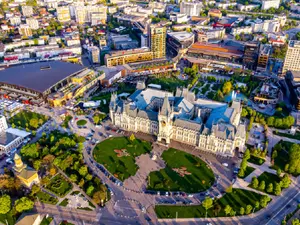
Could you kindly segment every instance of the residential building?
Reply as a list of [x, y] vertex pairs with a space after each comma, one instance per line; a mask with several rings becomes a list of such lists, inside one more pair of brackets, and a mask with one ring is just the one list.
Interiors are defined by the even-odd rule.
[[259, 42], [246, 42], [245, 46], [244, 47], [243, 65], [246, 68], [252, 70], [256, 70], [258, 57], [259, 53]]
[[280, 85], [277, 83], [270, 81], [272, 80], [267, 80], [262, 83], [254, 90], [252, 94], [253, 96], [253, 102], [257, 103], [258, 104], [263, 104], [259, 106], [261, 106], [264, 107], [269, 104], [274, 106], [280, 101], [278, 100], [283, 98], [282, 93], [280, 90]]
[[111, 39], [112, 43], [114, 49], [119, 50], [125, 50], [138, 48], [139, 43], [138, 42], [137, 40], [133, 40], [128, 33], [123, 35], [111, 35]]
[[110, 117], [114, 125], [130, 132], [141, 132], [156, 136], [158, 142], [168, 144], [173, 140], [196, 147], [197, 149], [228, 157], [233, 157], [236, 149], [244, 150], [245, 138], [246, 134], [245, 125], [240, 123], [240, 119], [242, 108], [240, 102], [234, 101], [230, 107], [225, 103], [215, 102], [210, 100], [200, 99], [196, 99], [194, 93], [190, 92], [185, 88], [177, 88], [175, 95], [171, 92], [167, 92], [156, 88], [144, 88], [145, 85], [138, 85], [139, 89], [125, 100], [119, 99], [116, 94], [112, 94], [109, 107], [110, 111]]
[[10, 18], [9, 18], [11, 25], [16, 26], [20, 25], [21, 23], [21, 17], [19, 16], [14, 16]]
[[257, 71], [262, 72], [266, 71], [268, 63], [269, 58], [271, 53], [272, 47], [271, 45], [267, 44], [261, 44], [260, 46], [258, 60], [257, 67]]
[[170, 20], [177, 23], [185, 23], [189, 21], [189, 17], [185, 14], [177, 13], [178, 12], [174, 12], [170, 14]]
[[166, 55], [166, 27], [160, 24], [151, 24], [149, 27], [149, 42], [150, 50], [152, 51], [154, 60], [155, 59], [160, 58], [164, 58]]
[[252, 31], [252, 27], [250, 26], [245, 26], [241, 27], [236, 27], [232, 28], [230, 33], [235, 36], [238, 35], [243, 34], [241, 33], [246, 34], [250, 34], [254, 31]]
[[23, 185], [30, 188], [33, 184], [39, 184], [40, 182], [39, 177], [37, 171], [23, 163], [23, 162], [20, 156], [16, 153], [14, 156], [14, 162], [13, 171], [16, 177], [19, 178]]
[[290, 95], [289, 98], [290, 99], [292, 104], [295, 108], [295, 109], [300, 110], [300, 71], [287, 71], [285, 76], [285, 80], [287, 85], [288, 86]]
[[261, 4], [262, 2], [261, 10], [267, 10], [271, 8], [273, 8], [278, 9], [280, 5], [280, 0], [262, 0]]
[[180, 4], [180, 12], [181, 14], [185, 14], [189, 16], [199, 16], [201, 11], [203, 7], [203, 3], [199, 1], [193, 1], [189, 2], [183, 1]]
[[95, 24], [93, 25], [101, 24], [105, 24], [107, 17], [107, 6], [101, 5], [89, 5], [85, 6], [78, 6], [74, 7], [75, 16], [76, 20], [79, 24], [90, 23]]
[[288, 49], [286, 53], [283, 69], [283, 73], [285, 73], [290, 70], [293, 71], [300, 71], [300, 41], [292, 40], [290, 40], [288, 45]]
[[26, 23], [32, 30], [36, 30], [39, 29], [39, 23], [37, 19], [31, 18], [26, 18]]
[[27, 17], [31, 17], [33, 14], [33, 7], [31, 6], [25, 6], [27, 5], [21, 7], [23, 16]]
[[105, 65], [108, 67], [123, 65], [129, 63], [145, 61], [149, 61], [152, 60], [154, 55], [152, 51], [150, 51], [150, 49], [146, 47], [142, 47], [144, 48], [133, 49], [127, 50], [113, 51], [105, 55], [104, 59], [105, 61]]
[[[218, 27], [214, 28], [209, 26], [198, 26], [199, 29], [194, 29], [193, 31], [195, 34], [195, 38], [197, 42], [207, 42], [209, 40], [219, 39], [223, 39], [225, 35], [225, 28], [221, 27]], [[205, 41], [206, 39], [207, 41]]]
[[218, 9], [228, 9], [228, 7], [236, 7], [237, 5], [237, 3], [235, 2], [216, 2], [216, 4], [215, 4]]
[[262, 20], [258, 19], [253, 22], [250, 23], [252, 28], [253, 33], [271, 32], [279, 32], [280, 30], [280, 25], [281, 25], [279, 20], [278, 19], [268, 20]]
[[222, 12], [218, 9], [210, 9], [208, 13], [209, 18], [210, 17], [217, 18], [221, 18], [222, 16]]
[[241, 11], [250, 11], [256, 8], [258, 8], [261, 6], [258, 4], [247, 4], [249, 5], [238, 4], [238, 9]]
[[68, 6], [60, 6], [62, 7], [57, 7], [56, 10], [57, 14], [57, 18], [59, 21], [63, 23], [68, 22], [71, 20], [70, 10]]
[[21, 24], [18, 29], [19, 29], [20, 36], [21, 35], [24, 37], [31, 37], [32, 35], [32, 31], [29, 25], [25, 24]]
[[91, 63], [100, 63], [100, 52], [99, 48], [95, 46], [92, 46], [88, 48], [89, 59]]

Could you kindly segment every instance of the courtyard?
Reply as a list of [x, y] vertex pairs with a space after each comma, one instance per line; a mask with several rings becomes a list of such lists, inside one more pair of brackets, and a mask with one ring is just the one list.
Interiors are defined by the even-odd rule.
[[39, 128], [41, 126], [49, 119], [47, 116], [37, 113], [23, 110], [15, 115], [9, 119], [9, 123], [13, 126], [11, 127], [16, 127], [31, 130], [35, 130]]
[[49, 190], [58, 196], [61, 197], [65, 196], [72, 188], [74, 186], [66, 180], [61, 174], [57, 174], [56, 176], [51, 179], [49, 184], [45, 187]]
[[113, 137], [115, 138], [110, 138], [98, 144], [95, 148], [93, 154], [94, 159], [99, 163], [103, 165], [107, 170], [117, 178], [123, 181], [129, 177], [135, 175], [138, 169], [138, 167], [136, 163], [135, 158], [143, 154], [150, 153], [151, 149], [151, 145], [149, 142], [140, 140], [138, 139], [130, 140], [126, 137]]
[[189, 193], [194, 193], [201, 192], [211, 187], [215, 180], [213, 172], [209, 166], [203, 161], [199, 158], [188, 153], [172, 148], [162, 153], [162, 159], [165, 161], [166, 167], [158, 171], [154, 171], [149, 174], [148, 179], [148, 185], [147, 189], [161, 191], [181, 191]]

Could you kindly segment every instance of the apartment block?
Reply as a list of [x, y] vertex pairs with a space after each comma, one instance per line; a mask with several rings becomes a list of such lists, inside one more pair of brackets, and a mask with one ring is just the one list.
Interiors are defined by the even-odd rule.
[[69, 22], [71, 20], [70, 11], [68, 6], [64, 6], [60, 7], [57, 7], [57, 17], [59, 21], [64, 23], [65, 22]]
[[149, 26], [150, 30], [149, 35], [150, 33], [149, 44], [150, 48], [153, 53], [153, 57], [154, 59], [159, 58], [164, 58], [166, 55], [166, 27], [165, 27], [160, 24], [153, 24]]
[[290, 70], [293, 71], [300, 71], [300, 41], [297, 41], [293, 40], [289, 42], [288, 48], [285, 59], [283, 69], [283, 73], [285, 73]]

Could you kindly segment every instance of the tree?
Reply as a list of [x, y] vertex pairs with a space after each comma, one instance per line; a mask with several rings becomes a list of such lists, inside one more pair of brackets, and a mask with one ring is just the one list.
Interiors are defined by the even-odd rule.
[[85, 179], [89, 181], [92, 180], [93, 176], [91, 174], [87, 174], [85, 178]]
[[253, 177], [252, 179], [251, 186], [256, 189], [258, 188], [259, 182], [257, 178], [258, 177]]
[[42, 163], [41, 160], [36, 160], [33, 162], [33, 166], [35, 170], [39, 170], [40, 168]]
[[33, 196], [40, 191], [40, 186], [39, 186], [35, 184], [33, 186], [32, 184], [31, 190], [31, 194], [30, 192], [31, 196]]
[[49, 174], [52, 176], [54, 176], [57, 172], [56, 168], [53, 166], [52, 166], [49, 171]]
[[288, 174], [285, 174], [282, 179], [281, 182], [282, 180], [282, 188], [288, 188], [291, 183], [291, 182], [290, 178]]
[[247, 205], [246, 207], [245, 214], [247, 214], [247, 215], [251, 213], [253, 208], [252, 205]]
[[235, 216], [236, 212], [237, 211], [235, 211], [232, 209], [231, 208], [230, 215], [231, 216]]
[[211, 198], [207, 197], [206, 197], [204, 201], [203, 200], [202, 205], [206, 210], [206, 218], [207, 216], [207, 210], [213, 206], [213, 200]]
[[22, 213], [20, 212], [27, 211], [33, 209], [34, 202], [28, 198], [27, 197], [23, 197], [15, 201], [15, 208], [17, 212]]
[[30, 118], [29, 125], [35, 129], [37, 129], [39, 125], [38, 120], [36, 118], [32, 118], [31, 120]]
[[24, 146], [25, 147], [22, 147], [21, 151], [21, 155], [27, 157], [27, 158], [31, 158], [35, 159], [39, 157], [39, 148], [40, 148], [38, 144], [34, 143], [33, 144], [29, 144]]
[[129, 139], [130, 139], [131, 143], [132, 142], [136, 139], [133, 133], [132, 133]]
[[297, 40], [300, 40], [300, 32], [297, 32], [296, 36]]
[[262, 197], [261, 195], [260, 201], [260, 205], [262, 208], [266, 207], [269, 201], [270, 201], [270, 197], [267, 195], [263, 195]]
[[296, 219], [293, 219], [291, 224], [294, 225], [300, 225], [300, 221], [297, 217]]
[[97, 124], [99, 123], [100, 119], [98, 115], [95, 115], [93, 118], [94, 123]]
[[80, 167], [79, 171], [78, 171], [81, 176], [85, 177], [88, 172], [88, 170], [87, 166], [83, 166], [81, 167]]
[[244, 215], [245, 214], [245, 210], [242, 206], [240, 209], [240, 213], [239, 211], [240, 215]]
[[75, 183], [76, 183], [78, 178], [76, 174], [71, 174], [70, 176], [70, 180]]
[[238, 173], [238, 177], [243, 178], [245, 175], [244, 169], [242, 168], [241, 168]]
[[289, 154], [289, 173], [300, 173], [300, 145], [298, 144], [293, 144], [290, 149]]
[[264, 191], [265, 189], [265, 181], [261, 181], [258, 188], [259, 190]]
[[93, 199], [96, 204], [100, 204], [101, 202], [105, 200], [106, 196], [106, 193], [102, 191], [98, 191], [93, 194]]
[[93, 185], [91, 185], [87, 188], [86, 193], [87, 195], [91, 196], [93, 193], [95, 189]]
[[223, 94], [225, 95], [229, 93], [232, 89], [233, 87], [231, 82], [230, 81], [226, 81], [223, 85], [222, 90]]
[[230, 205], [226, 205], [226, 206], [224, 210], [224, 211], [226, 215], [230, 214], [231, 210], [232, 209]]
[[280, 177], [282, 172], [280, 168], [279, 167], [276, 171], [278, 177]]
[[260, 205], [259, 201], [256, 201], [254, 207], [256, 208], [254, 209], [259, 209]]
[[242, 157], [246, 160], [249, 160], [251, 156], [249, 148], [248, 150], [247, 148], [244, 154], [244, 157]]
[[10, 196], [5, 194], [6, 195], [2, 195], [0, 198], [0, 214], [7, 214], [11, 209], [11, 200]]
[[266, 190], [267, 193], [272, 193], [273, 191], [273, 183], [269, 183]]

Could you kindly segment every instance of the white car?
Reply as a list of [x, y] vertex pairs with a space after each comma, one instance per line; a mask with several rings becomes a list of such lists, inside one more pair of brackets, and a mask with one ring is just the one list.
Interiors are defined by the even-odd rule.
[[189, 194], [188, 197], [193, 197], [193, 194]]
[[228, 163], [222, 163], [223, 166], [228, 167]]

